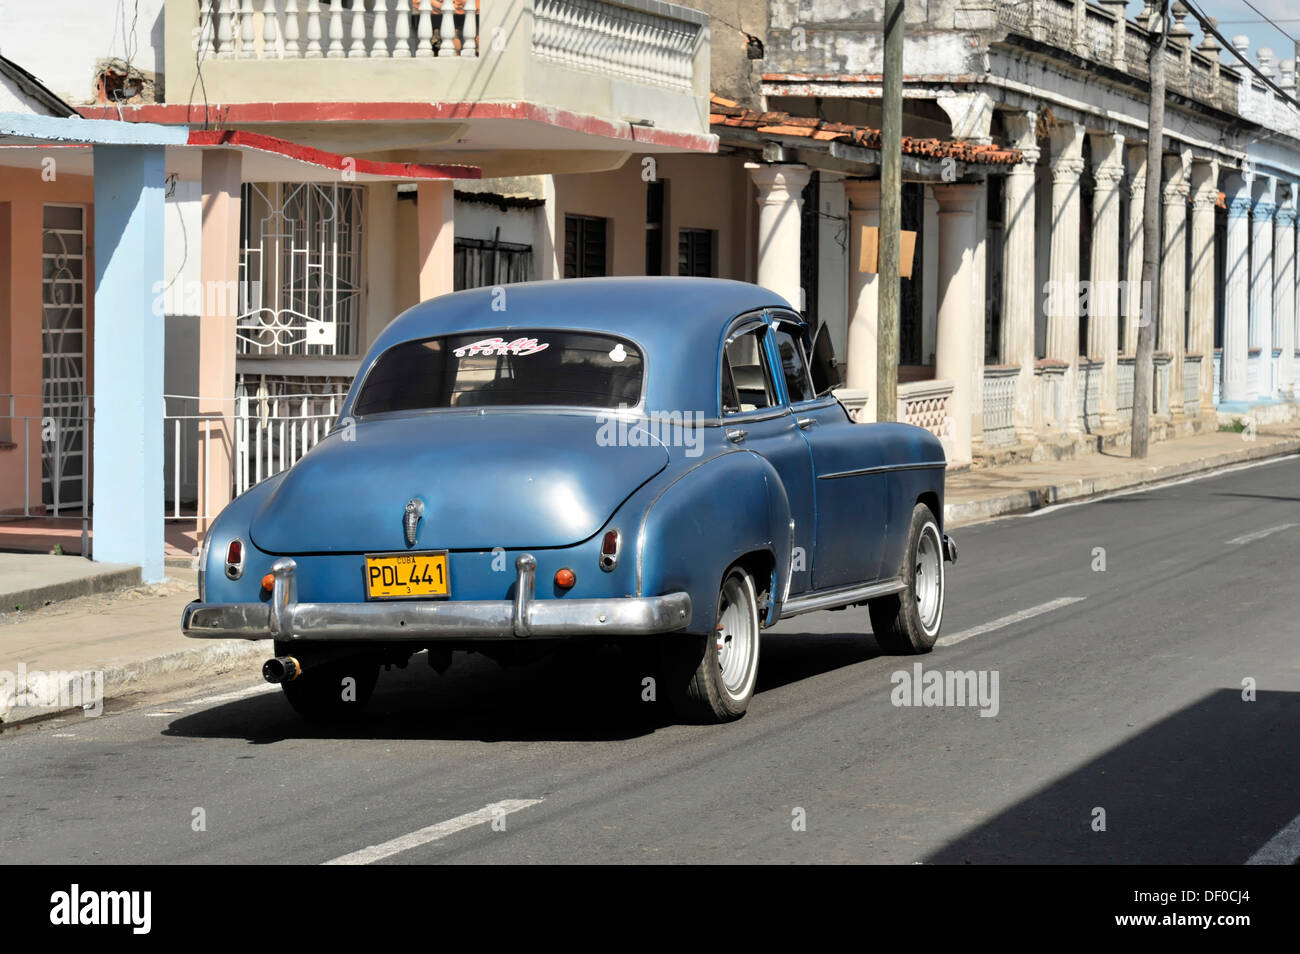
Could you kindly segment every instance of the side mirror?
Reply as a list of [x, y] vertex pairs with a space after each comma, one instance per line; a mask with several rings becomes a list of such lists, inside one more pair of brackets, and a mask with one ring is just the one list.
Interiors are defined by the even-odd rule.
[[814, 336], [810, 358], [812, 380], [816, 395], [821, 397], [842, 386], [843, 381], [834, 357], [828, 326], [823, 322], [819, 326]]

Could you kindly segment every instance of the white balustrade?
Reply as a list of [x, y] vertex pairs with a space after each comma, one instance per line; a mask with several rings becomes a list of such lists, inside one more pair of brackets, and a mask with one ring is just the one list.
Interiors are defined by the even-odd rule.
[[[350, 59], [479, 56], [478, 21], [481, 0], [466, 0], [461, 11], [453, 0], [361, 0], [346, 8], [342, 0], [199, 0], [198, 50], [201, 58], [252, 59], [346, 58]], [[615, 37], [593, 37], [613, 41]]]
[[617, 76], [635, 82], [689, 90], [693, 85], [695, 51], [700, 31], [700, 24], [595, 0], [534, 0], [533, 51], [538, 58], [572, 68]]

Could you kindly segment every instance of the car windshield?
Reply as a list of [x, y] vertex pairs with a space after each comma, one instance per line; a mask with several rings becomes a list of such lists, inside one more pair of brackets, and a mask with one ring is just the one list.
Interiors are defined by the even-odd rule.
[[504, 405], [537, 405], [612, 408], [637, 405], [641, 396], [643, 360], [640, 350], [628, 340], [608, 335], [568, 331], [514, 330], [437, 337], [398, 344], [382, 354], [366, 377], [354, 409], [356, 415], [420, 409]]

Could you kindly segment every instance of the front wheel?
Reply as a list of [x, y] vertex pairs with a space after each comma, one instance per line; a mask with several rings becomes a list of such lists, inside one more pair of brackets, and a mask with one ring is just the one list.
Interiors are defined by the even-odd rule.
[[760, 623], [758, 599], [753, 579], [742, 567], [732, 567], [725, 576], [719, 592], [713, 633], [702, 635], [682, 634], [664, 637], [664, 671], [674, 708], [678, 716], [689, 721], [716, 723], [735, 720], [744, 714], [754, 691], [759, 661]]
[[873, 633], [881, 649], [888, 654], [909, 655], [929, 652], [936, 642], [942, 621], [945, 587], [944, 552], [941, 535], [933, 513], [923, 504], [917, 504], [912, 513], [907, 546], [901, 575], [906, 588], [900, 593], [871, 600], [868, 606]]

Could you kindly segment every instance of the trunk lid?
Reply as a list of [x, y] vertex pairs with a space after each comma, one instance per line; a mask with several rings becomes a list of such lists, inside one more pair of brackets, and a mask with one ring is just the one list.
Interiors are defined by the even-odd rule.
[[[660, 446], [601, 446], [596, 439], [600, 423], [595, 415], [489, 411], [485, 413], [443, 412], [361, 422], [350, 441], [339, 431], [325, 438], [288, 472], [251, 522], [250, 535], [257, 548], [275, 554], [383, 551], [415, 549], [483, 550], [563, 547], [593, 536], [629, 495], [668, 465], [668, 453]], [[407, 547], [403, 521], [406, 505], [414, 497], [425, 505], [413, 546]]]

